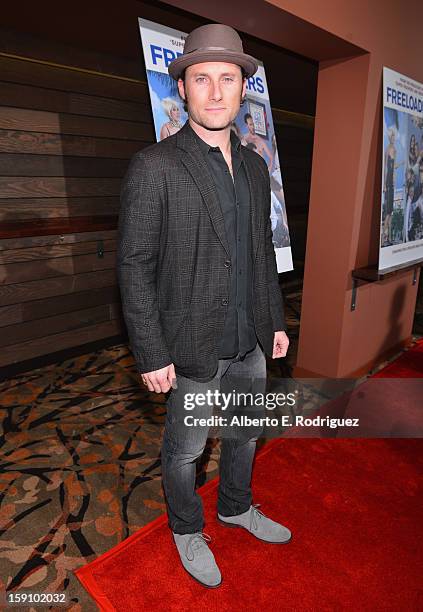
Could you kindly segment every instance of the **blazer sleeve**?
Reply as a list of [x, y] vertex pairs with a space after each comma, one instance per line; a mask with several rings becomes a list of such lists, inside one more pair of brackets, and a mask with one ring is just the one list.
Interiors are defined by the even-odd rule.
[[283, 298], [279, 283], [276, 259], [272, 237], [271, 220], [270, 216], [271, 206], [271, 195], [270, 178], [266, 163], [261, 157], [262, 167], [266, 182], [266, 214], [265, 237], [264, 235], [268, 287], [270, 308], [274, 331], [287, 330], [284, 312], [284, 305]]
[[141, 373], [153, 371], [171, 364], [171, 359], [161, 326], [157, 300], [157, 274], [162, 213], [160, 193], [155, 181], [152, 161], [141, 151], [133, 156], [121, 186], [117, 252], [117, 273], [121, 296], [122, 308], [130, 343], [137, 369]]

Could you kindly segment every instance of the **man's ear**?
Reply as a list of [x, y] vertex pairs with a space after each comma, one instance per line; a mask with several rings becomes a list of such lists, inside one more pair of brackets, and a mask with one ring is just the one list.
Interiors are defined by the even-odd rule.
[[246, 96], [246, 91], [247, 83], [248, 79], [244, 77], [243, 81], [242, 90], [241, 98], [244, 98], [245, 94]]
[[178, 78], [177, 84], [180, 97], [185, 101], [185, 90], [184, 81], [180, 78], [179, 80]]

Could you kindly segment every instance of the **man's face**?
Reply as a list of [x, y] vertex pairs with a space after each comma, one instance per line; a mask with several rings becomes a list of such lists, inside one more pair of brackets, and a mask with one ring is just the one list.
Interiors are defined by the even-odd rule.
[[255, 128], [254, 123], [252, 119], [253, 118], [247, 118], [246, 122], [248, 130], [250, 133], [251, 134], [255, 134]]
[[221, 130], [227, 128], [235, 118], [239, 111], [241, 99], [245, 94], [247, 80], [242, 78], [241, 69], [237, 64], [219, 62], [205, 62], [189, 66], [185, 72], [185, 85], [181, 78], [178, 82], [179, 95], [186, 101], [189, 115], [194, 122], [209, 130]]

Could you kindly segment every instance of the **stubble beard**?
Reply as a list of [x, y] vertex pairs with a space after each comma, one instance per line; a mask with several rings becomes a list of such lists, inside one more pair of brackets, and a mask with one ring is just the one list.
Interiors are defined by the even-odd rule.
[[231, 126], [231, 125], [236, 118], [238, 114], [241, 104], [245, 98], [240, 99], [240, 103], [237, 108], [233, 111], [229, 120], [225, 120], [221, 119], [222, 123], [217, 124], [213, 122], [199, 116], [191, 110], [187, 96], [186, 95], [184, 100], [189, 118], [197, 124], [206, 129], [210, 131], [219, 131], [224, 130]]
[[212, 123], [208, 121], [203, 120], [189, 113], [189, 117], [196, 123], [206, 129], [210, 131], [221, 131], [227, 129], [231, 124], [236, 115], [235, 115], [233, 119], [219, 123]]
[[210, 131], [221, 131], [227, 129], [232, 123], [236, 117], [238, 111], [232, 113], [230, 117], [225, 119], [223, 118], [220, 119], [216, 117], [214, 120], [212, 118], [202, 117], [192, 112], [188, 105], [188, 117], [198, 125]]

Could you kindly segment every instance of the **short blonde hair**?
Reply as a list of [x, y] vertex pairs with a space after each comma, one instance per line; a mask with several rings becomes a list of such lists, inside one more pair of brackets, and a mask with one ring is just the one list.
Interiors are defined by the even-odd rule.
[[179, 107], [178, 102], [174, 99], [170, 97], [167, 97], [163, 99], [162, 98], [161, 102], [164, 112], [167, 114], [170, 119], [171, 117], [170, 113], [173, 108], [174, 108], [178, 109]]

